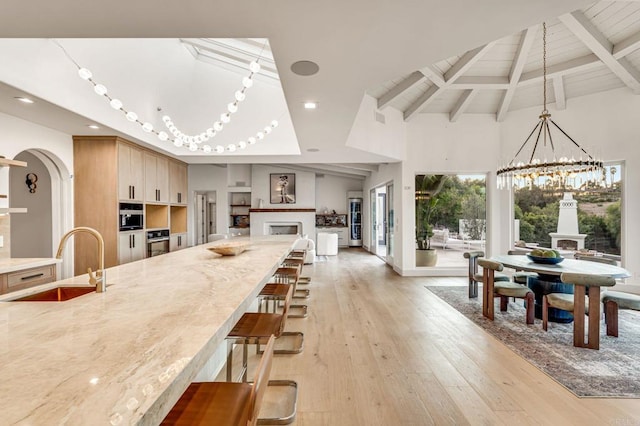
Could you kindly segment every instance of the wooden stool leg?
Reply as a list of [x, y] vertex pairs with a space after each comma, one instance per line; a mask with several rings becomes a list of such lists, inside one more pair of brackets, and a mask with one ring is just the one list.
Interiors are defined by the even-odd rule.
[[607, 301], [605, 304], [605, 318], [607, 333], [608, 336], [618, 337], [618, 306], [616, 302], [612, 301]]
[[542, 304], [542, 322], [543, 330], [546, 331], [548, 330], [548, 302], [547, 295], [543, 295]]
[[[525, 300], [526, 300], [526, 324], [534, 324], [535, 313], [534, 300], [534, 294], [532, 293], [528, 293]], [[547, 311], [543, 311], [543, 316], [544, 314]]]

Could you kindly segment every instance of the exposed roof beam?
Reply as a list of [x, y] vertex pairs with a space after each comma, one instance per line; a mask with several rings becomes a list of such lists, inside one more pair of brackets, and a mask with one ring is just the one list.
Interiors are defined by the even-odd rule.
[[444, 75], [437, 70], [433, 65], [429, 65], [421, 70], [425, 76], [426, 76], [435, 84], [440, 87], [444, 86], [446, 84], [445, 82]]
[[496, 76], [461, 76], [453, 82], [449, 84], [450, 88], [458, 90], [471, 89], [492, 89], [497, 90], [509, 88], [509, 82], [506, 77]]
[[465, 111], [471, 103], [476, 95], [478, 91], [476, 90], [465, 90], [458, 100], [453, 108], [450, 113], [450, 121], [455, 122]]
[[409, 120], [412, 116], [416, 114], [420, 108], [427, 105], [431, 102], [436, 99], [438, 93], [444, 89], [443, 87], [439, 87], [434, 84], [405, 110], [403, 114], [403, 117], [405, 121]]
[[451, 82], [462, 75], [482, 57], [489, 49], [495, 45], [496, 41], [494, 41], [475, 49], [467, 51], [444, 75], [445, 82]]
[[522, 32], [519, 45], [515, 55], [509, 75], [509, 85], [502, 97], [496, 116], [497, 121], [503, 121], [507, 113], [516, 90], [534, 40], [537, 31], [537, 27], [531, 27]]
[[397, 84], [388, 91], [377, 100], [377, 108], [381, 109], [388, 105], [395, 98], [415, 84], [425, 78], [425, 75], [419, 71], [415, 71], [412, 73]]
[[640, 93], [640, 72], [632, 66], [626, 58], [622, 58], [618, 61], [613, 55], [613, 45], [586, 17], [582, 12], [576, 11], [559, 17], [560, 21], [576, 35], [614, 74], [636, 93]]
[[[602, 66], [602, 63], [595, 54], [591, 54], [577, 58], [551, 66], [547, 67], [547, 78], [555, 78], [556, 76], [569, 74], [584, 71]], [[522, 74], [520, 81], [520, 85], [524, 85], [537, 83], [543, 79], [543, 69], [538, 69]]]
[[496, 40], [485, 45], [466, 52], [444, 75], [444, 84], [441, 86], [434, 84], [405, 110], [403, 115], [405, 121], [409, 119], [417, 113], [421, 108], [425, 106], [436, 98], [438, 93], [448, 87], [474, 64], [496, 43]]
[[379, 170], [379, 164], [361, 163], [340, 163], [335, 165], [346, 168], [366, 171], [371, 172], [378, 172]]
[[638, 49], [640, 49], [640, 31], [623, 40], [613, 46], [613, 56], [617, 59], [624, 57]]
[[556, 108], [559, 110], [564, 110], [566, 107], [566, 99], [563, 80], [563, 75], [559, 75], [553, 78], [553, 84], [555, 99]]

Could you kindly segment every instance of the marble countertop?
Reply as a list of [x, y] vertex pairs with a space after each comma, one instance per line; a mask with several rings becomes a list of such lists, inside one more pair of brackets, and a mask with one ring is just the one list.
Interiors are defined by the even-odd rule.
[[62, 260], [54, 258], [7, 258], [5, 259], [0, 259], [0, 274], [8, 273], [21, 270], [38, 267], [49, 265], [56, 263], [61, 263]]
[[220, 256], [206, 249], [219, 241], [107, 269], [106, 274], [108, 287], [106, 293], [92, 293], [64, 302], [6, 302], [7, 298], [21, 296], [59, 285], [87, 285], [86, 275], [13, 293], [0, 298], [0, 334], [0, 409], [3, 424], [128, 425], [157, 425], [224, 339], [230, 329], [251, 304], [259, 291], [292, 246], [296, 236], [250, 238], [251, 247], [239, 256]]

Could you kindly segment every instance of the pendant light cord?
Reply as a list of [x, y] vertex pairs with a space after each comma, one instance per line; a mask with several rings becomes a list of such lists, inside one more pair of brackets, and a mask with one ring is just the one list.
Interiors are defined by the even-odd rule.
[[542, 25], [543, 27], [543, 36], [542, 34], [543, 40], [543, 106], [544, 104], [543, 114], [547, 113], [547, 71], [546, 58], [547, 54], [546, 47], [546, 35], [547, 33], [546, 28], [546, 24], [544, 21]]

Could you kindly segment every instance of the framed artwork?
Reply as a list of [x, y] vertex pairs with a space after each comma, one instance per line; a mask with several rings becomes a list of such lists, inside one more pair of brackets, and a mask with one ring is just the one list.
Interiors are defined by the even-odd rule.
[[271, 204], [295, 204], [295, 174], [289, 173], [282, 173], [280, 174], [270, 174], [270, 200]]

